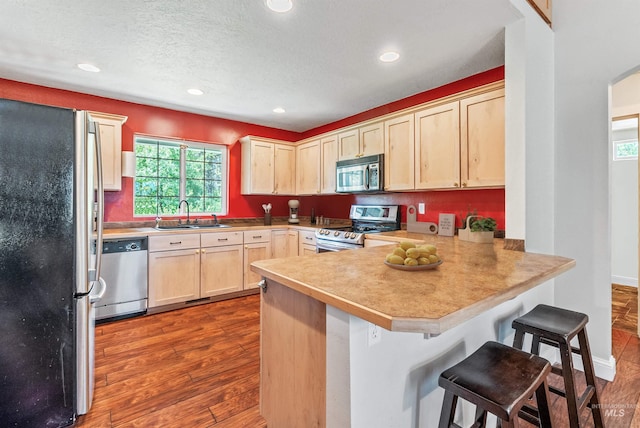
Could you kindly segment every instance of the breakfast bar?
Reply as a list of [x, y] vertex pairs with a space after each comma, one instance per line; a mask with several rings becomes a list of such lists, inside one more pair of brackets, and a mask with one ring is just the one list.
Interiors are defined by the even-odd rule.
[[[438, 376], [443, 370], [465, 358], [489, 339], [509, 344], [512, 340], [511, 321], [541, 303], [553, 304], [553, 283], [549, 280], [573, 267], [576, 261], [563, 257], [505, 250], [503, 240], [496, 239], [493, 244], [479, 244], [460, 241], [456, 238], [420, 235], [422, 241], [436, 245], [443, 263], [435, 269], [412, 271], [394, 269], [384, 264], [385, 256], [395, 248], [395, 243], [370, 248], [254, 262], [251, 269], [264, 278], [261, 305], [261, 412], [270, 427], [308, 426], [321, 427], [409, 426], [414, 427], [429, 427], [437, 425], [443, 395], [437, 384]], [[465, 421], [473, 416], [473, 409], [464, 406], [459, 418]]]

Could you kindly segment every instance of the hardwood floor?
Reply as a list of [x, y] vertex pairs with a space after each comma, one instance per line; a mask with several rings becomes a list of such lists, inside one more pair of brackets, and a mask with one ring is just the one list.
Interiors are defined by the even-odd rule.
[[[80, 417], [76, 426], [81, 428], [142, 427], [262, 428], [267, 425], [259, 413], [259, 294], [163, 313], [114, 322], [97, 326], [96, 337], [96, 386], [93, 406], [89, 414]], [[599, 391], [606, 428], [640, 428], [640, 339], [627, 324], [614, 319], [613, 337], [613, 354], [617, 362], [617, 376], [613, 382], [599, 381]], [[562, 398], [551, 395], [555, 428], [568, 427], [565, 404]], [[625, 289], [613, 291], [614, 309], [629, 305], [629, 314], [633, 307], [633, 293]], [[594, 427], [588, 409], [581, 414], [586, 427]], [[637, 288], [635, 294], [635, 315], [637, 319]]]
[[174, 311], [98, 325], [96, 329], [96, 384], [94, 402], [91, 411], [78, 419], [77, 427], [217, 427], [266, 427], [259, 410], [259, 294]]
[[633, 334], [637, 334], [638, 318], [638, 288], [620, 285], [616, 284], [612, 284], [612, 328], [619, 329]]

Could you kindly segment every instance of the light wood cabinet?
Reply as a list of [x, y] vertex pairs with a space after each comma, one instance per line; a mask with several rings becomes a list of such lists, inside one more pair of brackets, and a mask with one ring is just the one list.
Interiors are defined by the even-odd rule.
[[504, 89], [500, 89], [460, 100], [461, 134], [460, 140], [461, 150], [461, 177], [462, 187], [492, 187], [505, 185], [505, 140]]
[[351, 159], [355, 158], [359, 155], [360, 151], [359, 132], [357, 128], [342, 132], [338, 134], [338, 142], [339, 158], [340, 160], [347, 159]]
[[340, 160], [349, 159], [365, 156], [384, 153], [384, 127], [383, 122], [379, 122], [344, 131], [338, 134], [338, 151]]
[[264, 139], [247, 136], [240, 139], [242, 146], [242, 169], [241, 184], [242, 194], [272, 194], [295, 195], [295, 146], [274, 140]]
[[300, 145], [296, 147], [296, 193], [299, 195], [314, 195], [320, 193], [321, 189], [321, 153], [320, 140], [315, 140]]
[[271, 258], [293, 257], [298, 255], [298, 231], [290, 229], [273, 229], [271, 232]]
[[200, 282], [200, 297], [209, 297], [243, 290], [244, 267], [243, 260], [244, 253], [242, 232], [224, 232], [222, 233], [210, 233], [201, 235]]
[[298, 256], [299, 254], [298, 244], [299, 240], [299, 231], [290, 229], [287, 232], [287, 256], [290, 257]]
[[250, 265], [255, 261], [269, 259], [271, 258], [271, 230], [264, 230], [244, 231], [244, 289], [258, 288], [258, 284], [261, 280], [261, 276], [250, 270]]
[[419, 111], [415, 115], [415, 189], [460, 188], [460, 167], [461, 163], [460, 150], [460, 115], [459, 100]]
[[336, 134], [320, 139], [320, 148], [321, 168], [320, 177], [321, 181], [320, 190], [322, 194], [332, 194], [336, 193], [336, 163], [338, 159], [338, 138]]
[[315, 231], [301, 230], [298, 233], [299, 238], [298, 243], [298, 253], [300, 256], [312, 254], [316, 254], [316, 240]]
[[128, 117], [118, 115], [96, 112], [89, 112], [92, 119], [98, 123], [100, 136], [104, 186], [104, 191], [120, 191], [122, 188], [122, 156], [122, 127]]
[[199, 298], [200, 292], [200, 235], [181, 235], [177, 234], [168, 236], [149, 237], [149, 259], [148, 268], [149, 304], [150, 308], [174, 303], [178, 303]]
[[414, 114], [411, 113], [388, 120], [384, 122], [385, 151], [384, 152], [385, 156], [384, 160], [385, 166], [385, 190], [389, 191], [414, 190]]
[[384, 126], [383, 122], [376, 123], [360, 127], [359, 132], [360, 146], [361, 156], [366, 156], [384, 153]]

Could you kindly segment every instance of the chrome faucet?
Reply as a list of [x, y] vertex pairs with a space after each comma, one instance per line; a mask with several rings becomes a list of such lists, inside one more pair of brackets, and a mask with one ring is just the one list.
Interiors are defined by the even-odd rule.
[[[187, 217], [186, 224], [189, 225], [190, 223], [190, 215], [189, 204], [187, 200], [181, 200], [179, 203], [179, 211], [184, 201], [185, 205], [186, 203], [187, 213]], [[181, 224], [181, 219], [179, 219], [177, 224]]]
[[216, 214], [211, 214], [214, 218], [214, 224], [217, 225], [219, 224], [218, 219]]

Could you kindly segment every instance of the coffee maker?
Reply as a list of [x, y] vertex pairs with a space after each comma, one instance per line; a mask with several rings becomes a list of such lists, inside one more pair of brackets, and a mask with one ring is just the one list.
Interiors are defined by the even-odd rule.
[[289, 200], [288, 202], [289, 210], [289, 214], [288, 223], [293, 224], [298, 224], [299, 222], [298, 214], [299, 202], [298, 200]]

